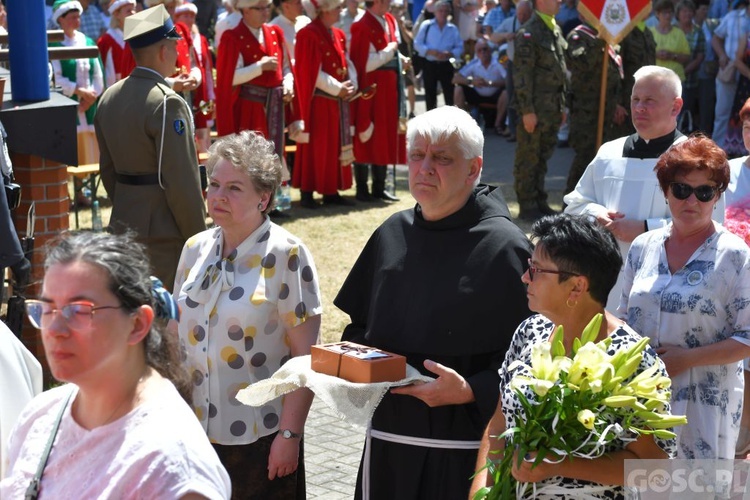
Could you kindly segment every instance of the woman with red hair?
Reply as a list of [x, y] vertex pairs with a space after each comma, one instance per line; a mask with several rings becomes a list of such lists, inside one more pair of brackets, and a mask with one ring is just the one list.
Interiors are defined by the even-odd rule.
[[743, 404], [743, 378], [741, 361], [750, 355], [750, 247], [711, 218], [729, 181], [729, 167], [725, 152], [705, 136], [695, 136], [673, 146], [660, 157], [655, 169], [659, 183], [672, 215], [672, 222], [666, 227], [640, 234], [632, 243], [624, 270], [625, 282], [618, 312], [634, 330], [651, 339], [651, 344], [664, 362], [672, 382], [672, 410], [674, 414], [687, 416], [688, 425], [675, 428], [678, 447], [677, 458], [698, 459], [733, 459], [740, 426], [739, 419]]

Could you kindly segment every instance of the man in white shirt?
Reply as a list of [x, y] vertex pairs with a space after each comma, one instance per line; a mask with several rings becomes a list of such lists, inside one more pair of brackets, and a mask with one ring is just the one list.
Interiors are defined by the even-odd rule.
[[[497, 60], [493, 59], [488, 42], [481, 38], [475, 45], [475, 58], [454, 75], [453, 82], [456, 86], [454, 88], [454, 101], [456, 106], [467, 110], [466, 104], [473, 106], [479, 106], [483, 104], [495, 104], [493, 126], [498, 133], [504, 132], [503, 123], [507, 106], [507, 95], [505, 88], [506, 69]], [[485, 117], [485, 126], [489, 125]]]
[[[675, 143], [685, 140], [685, 136], [677, 129], [677, 117], [682, 109], [681, 84], [679, 77], [670, 69], [656, 66], [644, 66], [634, 73], [635, 84], [631, 96], [631, 116], [637, 133], [603, 144], [579, 181], [574, 191], [564, 196], [565, 213], [583, 214], [595, 217], [600, 224], [610, 230], [617, 239], [624, 259], [632, 241], [641, 233], [664, 226], [669, 223], [671, 216], [653, 169], [660, 155]], [[607, 308], [614, 311], [619, 304], [623, 281], [622, 270], [617, 282], [610, 293]], [[724, 213], [724, 198], [722, 197], [715, 212], [715, 219], [722, 222]]]
[[357, 0], [345, 0], [345, 8], [341, 10], [339, 22], [334, 26], [340, 29], [345, 33], [347, 41], [347, 51], [349, 48], [351, 37], [351, 25], [358, 20], [364, 15], [365, 11], [364, 9], [360, 8], [360, 2]]
[[226, 14], [218, 19], [215, 27], [214, 46], [217, 53], [223, 33], [236, 27], [242, 19], [242, 14], [237, 8], [237, 0], [225, 0], [224, 3], [227, 8]]
[[288, 55], [293, 67], [294, 63], [294, 45], [296, 37], [296, 33], [311, 22], [310, 18], [303, 14], [303, 6], [301, 0], [273, 0], [274, 6], [280, 14], [271, 20], [268, 24], [277, 26], [281, 28], [283, 32]]

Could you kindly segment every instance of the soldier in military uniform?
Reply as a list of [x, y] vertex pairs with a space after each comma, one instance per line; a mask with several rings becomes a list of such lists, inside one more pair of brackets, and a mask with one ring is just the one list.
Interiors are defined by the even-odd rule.
[[567, 45], [560, 28], [554, 21], [554, 15], [558, 12], [560, 0], [534, 0], [535, 10], [530, 20], [519, 29], [515, 38], [514, 80], [516, 109], [522, 118], [516, 129], [518, 143], [514, 165], [515, 190], [520, 208], [519, 218], [531, 220], [556, 212], [548, 206], [544, 184], [548, 160], [552, 154], [557, 141], [557, 132], [562, 121], [565, 104], [566, 80], [566, 68], [564, 54]]
[[[622, 61], [624, 75], [622, 92], [620, 94], [620, 103], [626, 110], [630, 110], [630, 100], [634, 83], [634, 75], [637, 70], [644, 66], [656, 65], [656, 44], [651, 31], [647, 29], [644, 22], [639, 22], [620, 43], [620, 54]], [[614, 136], [632, 135], [635, 131], [631, 119], [625, 119], [622, 124], [618, 126]]]
[[565, 193], [573, 191], [578, 181], [588, 165], [595, 156], [597, 149], [597, 134], [601, 85], [601, 75], [604, 52], [608, 52], [608, 65], [605, 95], [605, 107], [603, 129], [603, 143], [616, 138], [614, 125], [622, 123], [627, 115], [626, 109], [620, 104], [619, 94], [622, 87], [622, 63], [614, 48], [598, 37], [598, 32], [587, 24], [580, 24], [570, 32], [567, 38], [566, 64], [571, 74], [570, 102], [569, 104], [570, 144], [576, 152], [568, 174]]
[[176, 46], [177, 35], [171, 18], [162, 4], [126, 18], [124, 36], [131, 48], [137, 65], [129, 77], [116, 83], [102, 95], [95, 119], [96, 131], [100, 149], [100, 168], [103, 184], [113, 204], [110, 225], [115, 232], [134, 230], [139, 240], [145, 244], [156, 275], [163, 281], [166, 288], [171, 291], [181, 250], [187, 238], [206, 229], [205, 208], [200, 185], [191, 112], [187, 104], [163, 79], [173, 72], [177, 55]]

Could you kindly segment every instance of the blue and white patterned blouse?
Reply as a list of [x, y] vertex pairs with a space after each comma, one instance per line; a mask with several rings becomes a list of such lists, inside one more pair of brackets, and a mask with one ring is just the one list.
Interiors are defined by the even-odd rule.
[[[673, 274], [669, 270], [665, 244], [672, 230], [672, 225], [642, 234], [633, 241], [625, 265], [625, 283], [618, 313], [631, 327], [642, 335], [650, 337], [652, 346], [675, 345], [687, 348], [698, 348], [731, 338], [750, 346], [750, 249], [742, 240], [715, 222], [716, 230], [693, 254], [682, 269]], [[738, 362], [722, 365], [698, 366], [672, 377], [672, 414], [688, 416], [688, 425], [674, 429], [678, 436], [678, 458], [733, 458], [739, 430], [744, 385], [742, 363]]]

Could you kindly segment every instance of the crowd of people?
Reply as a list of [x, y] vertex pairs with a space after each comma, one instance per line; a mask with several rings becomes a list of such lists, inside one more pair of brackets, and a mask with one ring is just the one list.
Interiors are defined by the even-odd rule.
[[[533, 464], [533, 456], [514, 460], [513, 476], [561, 495], [619, 499], [625, 493], [624, 460], [639, 458], [729, 459], [750, 452], [750, 412], [743, 412], [750, 345], [750, 202], [746, 152], [733, 161], [726, 147], [735, 128], [744, 147], [750, 145], [750, 98], [740, 96], [746, 69], [737, 59], [746, 50], [748, 1], [656, 2], [654, 18], [634, 28], [619, 48], [606, 45], [577, 15], [574, 0], [499, 1], [433, 0], [403, 7], [410, 24], [391, 14], [391, 0], [343, 3], [333, 0], [233, 0], [217, 23], [205, 22], [207, 2], [163, 0], [110, 0], [108, 22], [83, 35], [83, 20], [101, 16], [87, 1], [55, 0], [51, 19], [65, 31], [64, 45], [100, 45], [101, 57], [55, 63], [55, 80], [65, 94], [79, 100], [79, 153], [96, 155], [113, 209], [108, 233], [65, 233], [48, 247], [39, 299], [27, 300], [28, 320], [40, 333], [51, 375], [62, 384], [3, 413], [0, 496], [19, 499], [32, 490], [49, 497], [305, 498], [304, 426], [314, 395], [303, 387], [260, 407], [241, 405], [236, 392], [270, 376], [292, 357], [307, 355], [319, 339], [323, 313], [318, 273], [306, 244], [270, 219], [284, 183], [300, 188], [302, 208], [315, 209], [322, 203], [347, 206], [355, 203], [339, 193], [356, 183], [357, 201], [395, 200], [386, 188], [387, 165], [406, 164], [414, 207], [392, 215], [370, 236], [333, 302], [351, 319], [340, 338], [400, 354], [432, 382], [391, 388], [373, 413], [359, 469], [355, 499], [466, 498], [493, 481], [481, 467], [507, 444], [496, 436], [519, 424], [523, 399], [509, 381], [561, 325], [568, 352], [594, 315], [604, 315], [596, 340], [608, 339], [612, 356], [650, 337], [650, 345], [630, 379], [653, 370], [672, 379], [671, 399], [661, 410], [687, 416], [688, 424], [673, 429], [677, 437], [625, 434], [608, 444], [605, 457]], [[481, 184], [486, 134], [470, 106], [480, 107], [486, 127], [518, 143], [513, 171], [521, 218], [534, 220], [530, 240], [515, 223], [499, 187]], [[549, 206], [544, 185], [547, 165], [567, 114], [574, 157], [561, 215]], [[7, 365], [18, 383], [18, 402], [39, 391], [38, 368], [19, 346], [12, 346], [15, 362]], [[607, 65], [606, 125], [598, 151], [595, 136], [598, 100], [588, 98], [603, 64]], [[735, 66], [734, 82], [716, 82], [716, 104], [705, 108], [702, 74], [713, 60], [717, 70]], [[421, 73], [429, 111], [409, 119], [409, 87], [418, 86]], [[715, 109], [714, 129], [695, 134]], [[465, 53], [477, 57], [456, 71]], [[437, 107], [438, 87], [449, 105]], [[219, 138], [211, 145], [209, 130], [215, 126]], [[16, 421], [8, 436], [5, 419]], [[204, 181], [197, 160], [205, 161]]]

